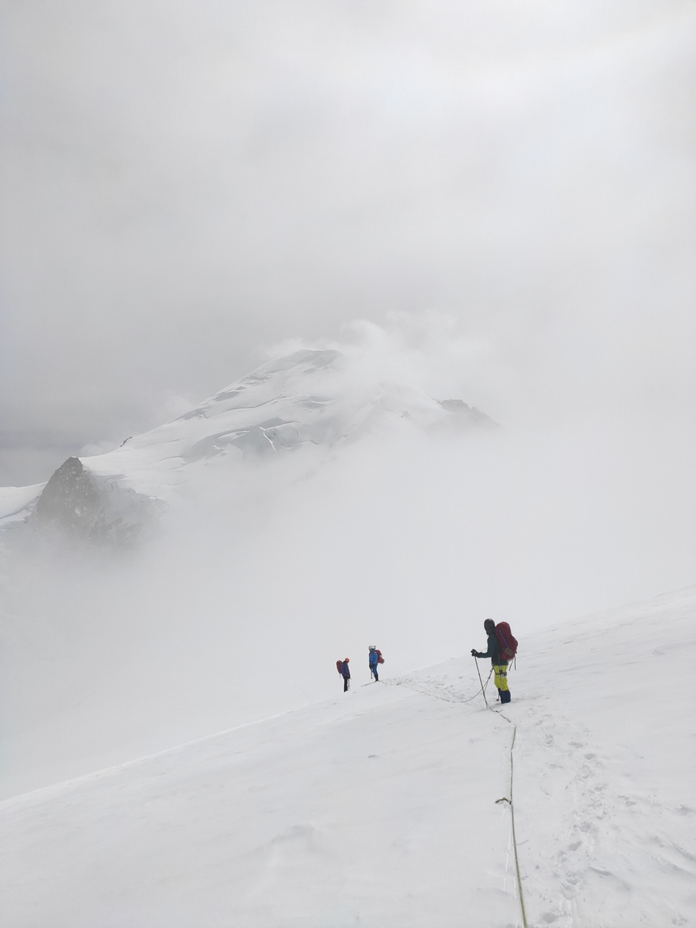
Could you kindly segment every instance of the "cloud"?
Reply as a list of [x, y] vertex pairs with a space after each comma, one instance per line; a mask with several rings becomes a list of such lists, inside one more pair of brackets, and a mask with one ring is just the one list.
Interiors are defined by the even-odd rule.
[[[556, 4], [481, 5], [453, 3], [297, 4], [283, 13], [262, 3], [166, 5], [158, 1], [103, 6], [63, 0], [40, 13], [32, 2], [4, 9], [3, 175], [3, 310], [0, 364], [0, 427], [12, 432], [25, 427], [36, 447], [68, 439], [75, 452], [85, 443], [120, 440], [161, 422], [163, 392], [200, 399], [256, 366], [268, 345], [293, 337], [336, 340], [355, 318], [401, 334], [404, 358], [431, 312], [451, 320], [452, 358], [443, 347], [438, 362], [456, 388], [459, 355], [481, 380], [464, 384], [476, 403], [506, 423], [530, 415], [558, 420], [583, 408], [630, 415], [692, 414], [693, 255], [693, 5], [675, 1], [659, 6], [591, 3], [561, 12]], [[51, 468], [26, 477], [12, 469], [11, 483], [43, 478]]]
[[[691, 583], [696, 545], [693, 479], [696, 469], [693, 442], [669, 429], [639, 435], [620, 428], [549, 429], [540, 422], [534, 430], [508, 429], [430, 437], [410, 428], [327, 451], [316, 446], [265, 461], [222, 460], [200, 469], [139, 548], [119, 556], [85, 552], [73, 559], [66, 550], [3, 553], [1, 607], [3, 736], [11, 762], [0, 790], [25, 789], [138, 756], [336, 694], [335, 659], [350, 656], [358, 679], [368, 643], [376, 642], [387, 657], [385, 677], [462, 654], [481, 643], [483, 617], [508, 619], [521, 643], [519, 680], [524, 681], [524, 640], [532, 630]], [[388, 334], [359, 325], [353, 351], [363, 342], [380, 357], [399, 358]], [[353, 387], [370, 385], [375, 368], [349, 364], [347, 375]]]
[[0, 324], [0, 484], [44, 481], [70, 453], [115, 445], [184, 411], [276, 354], [302, 346], [341, 347], [354, 389], [386, 379], [412, 384], [439, 398], [460, 397], [504, 426], [486, 435], [428, 440], [408, 430], [325, 457], [316, 449], [261, 467], [206, 471], [141, 551], [122, 558], [2, 560], [0, 705], [9, 776], [22, 789], [129, 758], [336, 692], [335, 658], [360, 655], [372, 640], [386, 653], [389, 674], [479, 646], [482, 616], [508, 618], [523, 646], [528, 629], [694, 582], [694, 363], [694, 3], [469, 3], [456, 0], [195, 4], [27, 0], [2, 7], [2, 312]]

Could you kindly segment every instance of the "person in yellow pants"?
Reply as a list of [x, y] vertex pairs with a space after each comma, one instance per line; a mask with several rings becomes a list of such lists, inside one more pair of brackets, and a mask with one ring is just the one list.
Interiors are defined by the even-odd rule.
[[472, 649], [471, 654], [477, 658], [491, 658], [494, 672], [494, 681], [499, 693], [501, 703], [510, 703], [511, 697], [507, 680], [507, 672], [508, 662], [503, 659], [500, 645], [495, 632], [495, 622], [491, 619], [486, 619], [484, 625], [488, 638], [488, 647], [485, 653]]
[[502, 694], [501, 697], [501, 701], [506, 702], [510, 702], [510, 697], [507, 679], [507, 663], [497, 664], [493, 663], [494, 677], [494, 682], [500, 694], [506, 692], [509, 697], [502, 701]]

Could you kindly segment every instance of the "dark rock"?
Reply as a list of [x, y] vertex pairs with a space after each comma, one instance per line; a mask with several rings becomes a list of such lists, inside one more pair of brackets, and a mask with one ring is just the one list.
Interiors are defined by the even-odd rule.
[[474, 407], [470, 407], [460, 399], [448, 399], [439, 401], [440, 406], [450, 414], [449, 418], [437, 424], [437, 429], [448, 428], [454, 428], [474, 426], [488, 428], [498, 428], [498, 424], [487, 415]]
[[85, 470], [80, 460], [75, 457], [70, 457], [60, 466], [48, 481], [37, 502], [35, 514], [37, 520], [41, 525], [52, 524], [69, 532], [83, 534], [92, 530], [99, 518], [101, 510], [100, 496], [92, 478]]
[[128, 489], [120, 487], [116, 480], [97, 479], [86, 470], [79, 459], [74, 457], [66, 460], [48, 481], [37, 501], [35, 509], [29, 521], [41, 530], [41, 534], [48, 532], [90, 544], [111, 544], [122, 546], [136, 540], [154, 510], [163, 505], [160, 501], [145, 498]]

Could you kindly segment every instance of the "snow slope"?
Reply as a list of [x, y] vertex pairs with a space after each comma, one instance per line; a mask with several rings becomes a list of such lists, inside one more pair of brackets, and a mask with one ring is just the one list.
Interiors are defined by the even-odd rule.
[[[172, 504], [187, 483], [210, 477], [205, 471], [211, 464], [228, 472], [243, 458], [272, 457], [284, 452], [311, 447], [330, 449], [369, 433], [386, 435], [409, 427], [437, 431], [492, 427], [489, 417], [459, 400], [440, 401], [408, 385], [386, 382], [352, 371], [350, 359], [337, 350], [304, 349], [265, 364], [176, 419], [144, 434], [127, 438], [116, 451], [79, 458], [102, 501], [101, 523], [146, 521], [154, 503]], [[46, 484], [23, 488], [0, 488], [0, 528], [28, 520]], [[68, 516], [74, 511], [69, 492], [63, 490]], [[71, 458], [62, 466], [73, 464], [81, 465]]]
[[[9, 928], [187, 928], [191, 927], [292, 928], [510, 926], [523, 924], [515, 877], [509, 804], [511, 761], [514, 757], [514, 804], [519, 860], [528, 925], [544, 928], [695, 925], [696, 921], [696, 749], [689, 668], [696, 657], [696, 588], [554, 628], [522, 640], [517, 671], [511, 671], [512, 704], [496, 714], [482, 704], [473, 658], [458, 658], [416, 673], [385, 663], [384, 684], [360, 686], [344, 697], [336, 677], [336, 698], [153, 756], [11, 799], [0, 804], [0, 893], [3, 925]], [[466, 647], [483, 645], [483, 629]]]
[[[351, 564], [352, 545], [365, 551], [364, 534], [377, 535], [377, 517], [352, 528], [353, 513], [369, 513], [372, 473], [408, 463], [412, 447], [431, 429], [461, 431], [491, 421], [459, 400], [441, 403], [419, 391], [355, 372], [355, 360], [337, 351], [303, 350], [262, 366], [172, 422], [127, 440], [111, 453], [64, 461], [45, 486], [0, 490], [0, 553], [0, 799], [88, 772], [325, 698], [333, 681], [326, 655], [358, 638], [362, 647], [371, 630], [370, 599], [378, 612], [382, 642], [388, 639], [389, 625], [403, 622], [404, 613], [392, 593], [392, 620], [372, 590], [369, 571], [359, 576]], [[302, 588], [315, 590], [339, 569], [347, 570], [363, 618], [345, 593], [338, 604], [308, 602]], [[390, 586], [382, 544], [370, 567]], [[316, 668], [315, 674], [282, 681], [287, 666]], [[381, 460], [379, 445], [392, 450], [388, 463]], [[447, 647], [422, 660], [430, 662], [449, 652]], [[325, 555], [337, 544], [339, 549], [329, 565]], [[338, 518], [330, 518], [340, 498]]]
[[0, 487], [0, 528], [27, 517], [27, 508], [40, 494], [45, 484], [38, 484], [24, 487]]
[[349, 372], [347, 359], [340, 351], [306, 349], [267, 363], [208, 399], [178, 419], [126, 441], [120, 448], [107, 454], [82, 459], [88, 471], [101, 478], [117, 478], [121, 486], [169, 501], [174, 490], [213, 460], [241, 458], [245, 454], [273, 455], [282, 450], [294, 450], [304, 445], [330, 446], [380, 428], [387, 431], [404, 418], [425, 429], [449, 422], [464, 425], [493, 424], [487, 416], [461, 403], [457, 410], [407, 386], [368, 381], [358, 384]]

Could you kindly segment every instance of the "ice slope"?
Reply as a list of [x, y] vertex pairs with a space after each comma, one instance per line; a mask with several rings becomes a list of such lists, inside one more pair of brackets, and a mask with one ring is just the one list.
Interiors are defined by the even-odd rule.
[[[517, 669], [510, 672], [513, 701], [503, 714], [488, 710], [480, 697], [473, 658], [462, 657], [415, 673], [385, 663], [383, 684], [359, 686], [344, 697], [337, 675], [335, 699], [0, 803], [0, 892], [3, 925], [9, 928], [119, 928], [218, 928], [348, 928], [453, 928], [466, 925], [500, 928], [523, 924], [514, 871], [509, 804], [511, 761], [514, 757], [514, 801], [519, 859], [528, 925], [542, 928], [696, 925], [696, 753], [690, 668], [696, 656], [696, 587], [522, 638]], [[482, 646], [483, 629], [466, 646]]]

